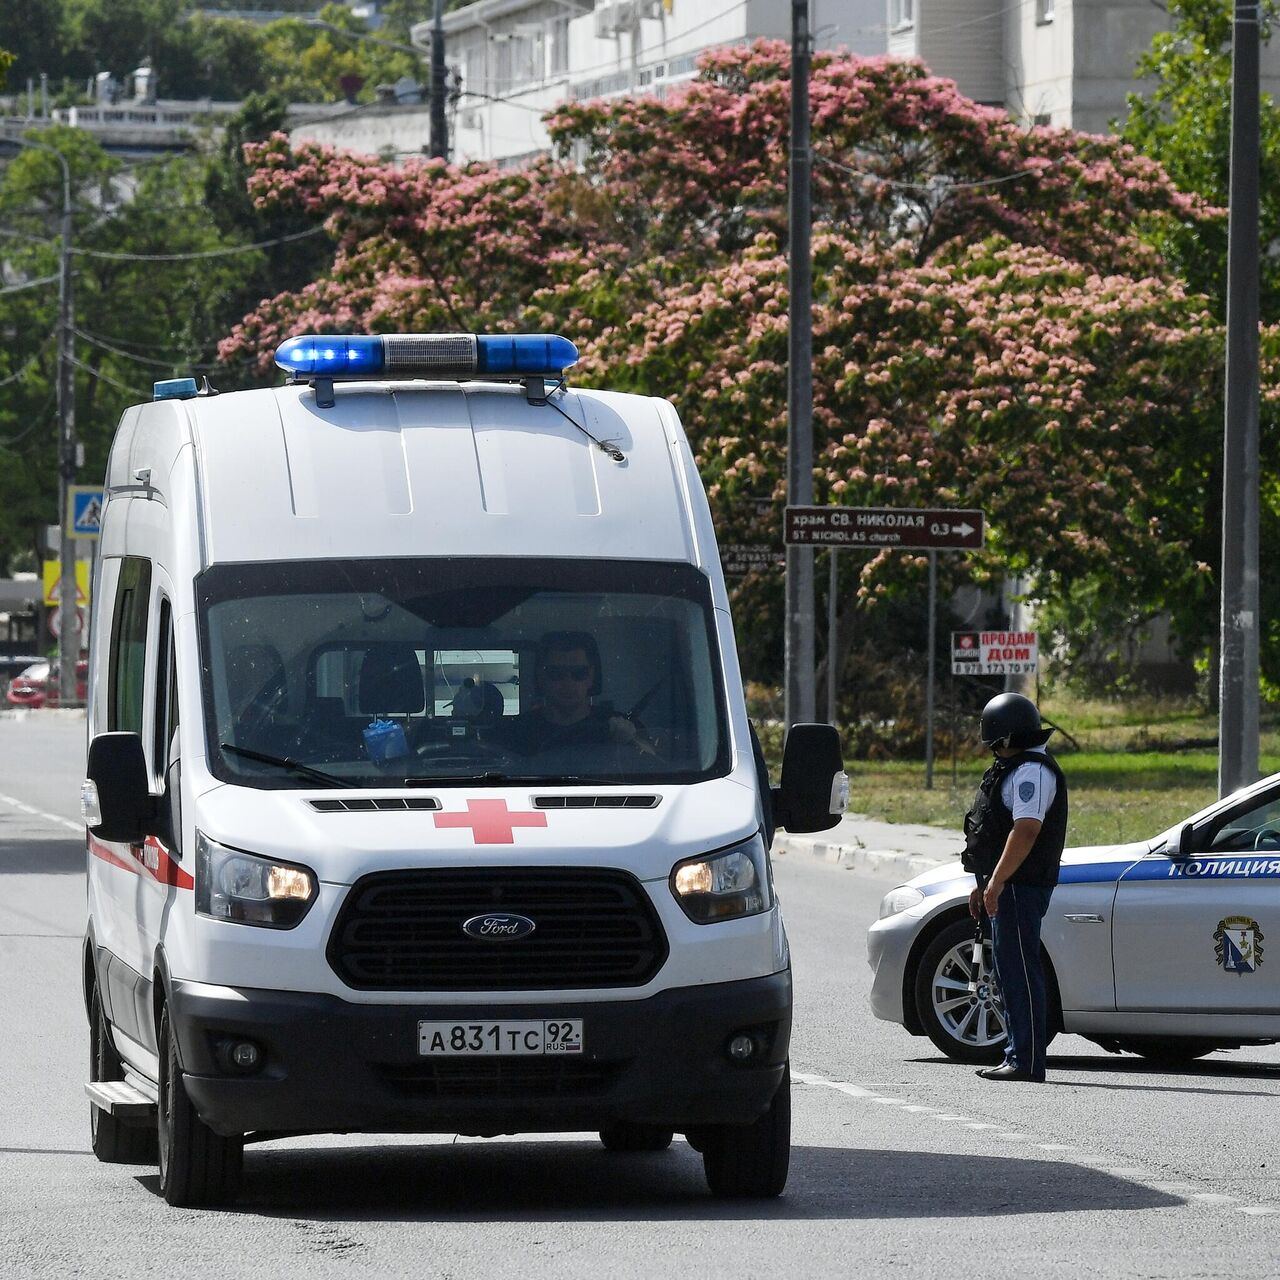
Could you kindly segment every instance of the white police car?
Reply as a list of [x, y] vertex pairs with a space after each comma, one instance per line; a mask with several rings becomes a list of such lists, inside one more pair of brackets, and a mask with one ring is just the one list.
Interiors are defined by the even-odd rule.
[[[1200, 811], [1148, 841], [1067, 850], [1041, 935], [1050, 1000], [1050, 1030], [1083, 1035], [1109, 1050], [1133, 1052], [1169, 1062], [1190, 1060], [1218, 1049], [1280, 1040], [1280, 955], [1267, 956], [1273, 937], [1280, 943], [1280, 774], [1275, 774]], [[871, 1002], [876, 1017], [903, 1024], [913, 1035], [927, 1035], [947, 1056], [970, 1063], [1001, 1059], [1006, 1033], [987, 943], [981, 972], [972, 972], [974, 927], [966, 902], [975, 881], [956, 862], [921, 875], [887, 893], [868, 936], [868, 960], [874, 972]]]

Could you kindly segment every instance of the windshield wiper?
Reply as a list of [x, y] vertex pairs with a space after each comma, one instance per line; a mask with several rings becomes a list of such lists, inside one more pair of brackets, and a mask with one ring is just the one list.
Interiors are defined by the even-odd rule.
[[513, 774], [491, 771], [472, 774], [451, 774], [415, 775], [398, 780], [398, 785], [439, 785], [449, 783], [501, 785], [510, 784], [524, 785], [528, 784], [547, 785], [576, 784], [619, 786], [634, 785], [620, 780], [576, 775], [550, 774]]
[[222, 741], [219, 745], [222, 750], [254, 761], [287, 769], [302, 776], [332, 787], [356, 788], [358, 784], [350, 780], [327, 773], [295, 760], [241, 747]]

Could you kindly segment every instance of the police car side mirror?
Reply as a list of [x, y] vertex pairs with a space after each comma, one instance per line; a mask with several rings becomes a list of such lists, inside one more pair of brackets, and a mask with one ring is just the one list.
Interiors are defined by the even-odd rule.
[[1180, 828], [1173, 846], [1172, 852], [1175, 857], [1184, 858], [1192, 856], [1195, 851], [1194, 846], [1194, 829], [1191, 823], [1186, 823]]
[[844, 771], [840, 740], [836, 730], [832, 725], [814, 723], [791, 725], [785, 744], [780, 787], [774, 791], [774, 807], [777, 824], [793, 834], [829, 830], [840, 822], [848, 803], [848, 778]]
[[97, 735], [88, 746], [87, 779], [96, 791], [97, 813], [91, 813], [86, 800], [86, 823], [91, 833], [105, 840], [122, 843], [138, 844], [143, 842], [148, 832], [154, 809], [141, 737], [131, 732], [112, 732]]

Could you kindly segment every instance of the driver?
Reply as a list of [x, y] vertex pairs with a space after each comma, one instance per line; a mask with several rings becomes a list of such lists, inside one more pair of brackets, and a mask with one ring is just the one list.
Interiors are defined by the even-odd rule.
[[651, 742], [635, 722], [605, 706], [596, 706], [591, 699], [601, 689], [601, 665], [597, 643], [587, 632], [558, 631], [545, 634], [538, 643], [535, 658], [535, 677], [540, 700], [529, 714], [523, 717], [524, 745], [531, 753], [568, 747], [600, 745], [628, 746], [648, 755], [657, 754]]

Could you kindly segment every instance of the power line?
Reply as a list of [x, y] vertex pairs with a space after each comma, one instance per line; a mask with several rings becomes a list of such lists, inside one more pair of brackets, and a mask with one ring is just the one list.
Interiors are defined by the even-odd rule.
[[149, 393], [138, 388], [121, 382], [97, 368], [73, 356], [67, 357], [72, 364], [95, 377], [144, 400], [151, 398]]
[[111, 344], [97, 335], [75, 328], [76, 335], [93, 346], [129, 361], [139, 364], [163, 369], [186, 368], [201, 371], [213, 371], [223, 367], [215, 363], [195, 363], [181, 356], [172, 360], [164, 360], [151, 356], [145, 356], [129, 352]]
[[19, 443], [38, 429], [48, 425], [44, 420], [53, 408], [56, 397], [56, 391], [48, 397], [39, 413], [33, 416], [31, 424], [26, 428], [15, 435], [7, 437], [0, 437], [0, 447], [9, 447]]
[[44, 354], [43, 348], [56, 337], [57, 330], [53, 330], [43, 341], [39, 350], [18, 370], [0, 381], [0, 388], [8, 385], [22, 378], [41, 358]]
[[236, 255], [295, 241], [319, 234], [325, 230], [322, 225], [304, 231], [256, 243], [219, 249], [175, 254], [141, 254], [88, 249], [76, 247], [70, 251], [75, 254], [101, 259], [129, 261], [190, 261]]
[[0, 295], [9, 294], [59, 281], [60, 273], [54, 274], [14, 285], [0, 287]]
[[1038, 168], [1027, 169], [990, 179], [961, 182], [951, 181], [940, 175], [938, 181], [923, 183], [908, 182], [886, 178], [874, 173], [853, 168], [815, 151], [814, 159], [853, 176], [894, 188], [933, 193], [947, 194], [953, 191], [990, 187], [1037, 175], [1043, 171]]

